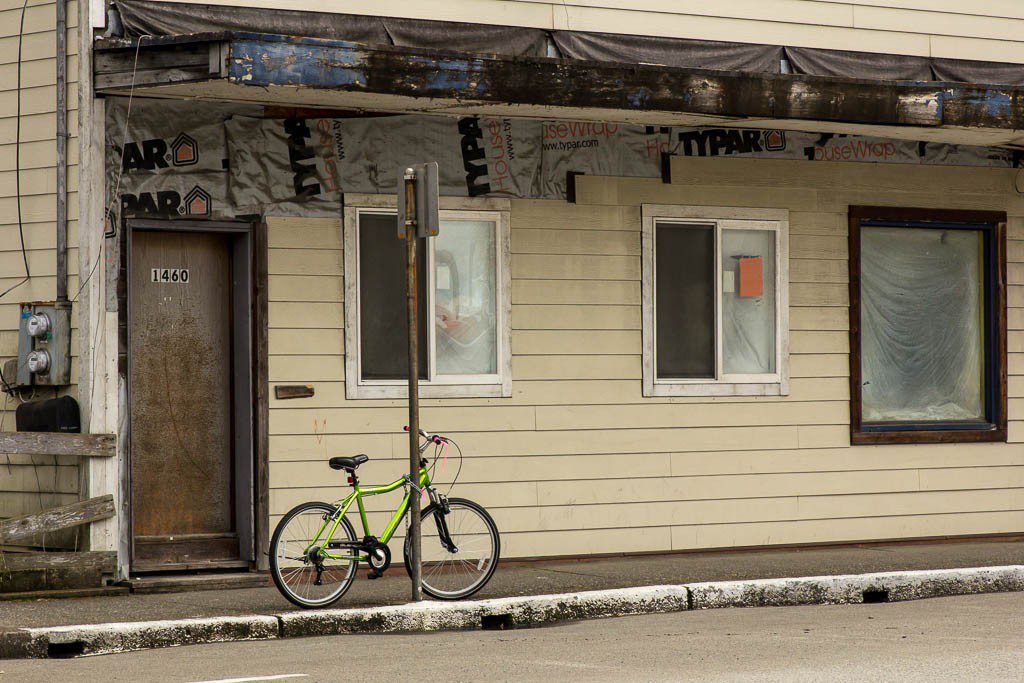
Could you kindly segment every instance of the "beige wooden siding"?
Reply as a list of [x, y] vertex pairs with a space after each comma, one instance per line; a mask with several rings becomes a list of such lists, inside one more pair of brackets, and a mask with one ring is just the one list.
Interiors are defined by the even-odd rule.
[[[1024, 523], [1024, 448], [1018, 444], [849, 446], [847, 210], [849, 203], [1006, 210], [1010, 215], [1010, 437], [1024, 443], [1024, 200], [1012, 191], [1013, 170], [748, 160], [674, 159], [671, 186], [654, 179], [578, 178], [577, 204], [537, 200], [512, 201], [513, 397], [506, 399], [425, 400], [422, 421], [427, 429], [453, 433], [468, 456], [454, 494], [476, 499], [492, 510], [501, 528], [506, 556], [537, 556], [866, 540], [1019, 531]], [[644, 202], [790, 209], [792, 387], [784, 397], [643, 398], [641, 394], [639, 207]], [[405, 410], [402, 401], [344, 399], [341, 246], [338, 220], [272, 219], [270, 223], [270, 384], [300, 382], [315, 385], [315, 398], [270, 402], [271, 511], [274, 522], [291, 506], [306, 500], [334, 500], [344, 493], [342, 477], [325, 466], [328, 456], [365, 452], [373, 458], [363, 469], [367, 483], [398, 478], [406, 463]], [[371, 524], [380, 531], [393, 498], [372, 504]], [[457, 466], [450, 457], [439, 480], [448, 481]], [[307, 259], [316, 274], [298, 275]]]
[[[0, 364], [17, 354], [18, 301], [54, 300], [56, 292], [56, 80], [55, 2], [43, 0], [29, 0], [25, 18], [25, 33], [22, 47], [21, 134], [21, 204], [31, 280], [0, 299]], [[0, 0], [0, 292], [24, 278], [17, 222], [16, 177], [17, 49], [21, 2], [17, 0]], [[0, 454], [0, 517], [25, 514], [79, 499], [79, 459]], [[68, 185], [70, 296], [77, 292], [77, 159], [78, 155], [77, 92], [73, 82], [77, 79], [77, 3], [68, 1], [69, 46], [67, 103], [69, 108]], [[13, 430], [15, 400], [0, 393], [0, 430]], [[77, 355], [77, 330], [72, 336], [72, 355]], [[37, 398], [52, 397], [53, 391], [40, 389]], [[77, 361], [72, 362], [72, 382], [77, 382]], [[56, 540], [60, 543], [75, 542], [65, 534]], [[71, 387], [68, 393], [75, 396], [76, 388]], [[73, 326], [78, 317], [74, 310]]]
[[[951, 0], [736, 0], [714, 3], [701, 0], [424, 0], [412, 4], [402, 0], [327, 0], [316, 5], [317, 11], [524, 26], [530, 27], [812, 47], [847, 50], [1024, 63], [1024, 5], [1016, 0], [980, 0], [974, 3]], [[311, 10], [309, 3], [292, 0], [184, 0], [195, 3], [301, 10]]]

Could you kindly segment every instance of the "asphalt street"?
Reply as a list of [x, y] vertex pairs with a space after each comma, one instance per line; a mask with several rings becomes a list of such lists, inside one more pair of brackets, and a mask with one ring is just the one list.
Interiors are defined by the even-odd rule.
[[654, 681], [696, 680], [837, 681], [919, 680], [1024, 681], [1024, 593], [964, 596], [891, 604], [733, 609], [597, 620], [529, 630], [393, 635], [361, 635], [197, 646], [67, 660], [0, 661], [0, 683], [48, 681], [280, 681], [287, 683], [352, 680], [395, 681]]

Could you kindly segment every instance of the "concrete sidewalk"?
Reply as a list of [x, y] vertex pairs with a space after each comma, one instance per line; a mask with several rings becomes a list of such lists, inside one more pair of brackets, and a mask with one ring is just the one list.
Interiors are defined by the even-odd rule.
[[[743, 552], [723, 552], [624, 557], [577, 561], [509, 562], [502, 564], [489, 585], [473, 599], [556, 594], [622, 588], [792, 577], [815, 577], [900, 571], [1019, 565], [1024, 565], [1024, 540], [976, 542], [945, 542]], [[273, 587], [263, 588], [8, 602], [0, 602], [0, 630], [91, 624], [279, 614], [296, 610]], [[409, 581], [402, 565], [392, 567], [385, 578], [370, 582], [361, 575], [343, 599], [332, 607], [338, 609], [401, 604], [408, 600]]]

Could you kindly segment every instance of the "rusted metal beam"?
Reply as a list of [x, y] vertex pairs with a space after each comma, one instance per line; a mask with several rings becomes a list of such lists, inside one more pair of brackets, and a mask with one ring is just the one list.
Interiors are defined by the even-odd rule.
[[92, 457], [113, 457], [116, 452], [116, 436], [107, 434], [83, 434], [26, 432], [0, 432], [0, 453], [36, 455], [66, 455]]
[[0, 521], [0, 544], [7, 544], [20, 539], [28, 538], [41, 533], [48, 533], [112, 517], [115, 513], [113, 495], [106, 495], [32, 514]]

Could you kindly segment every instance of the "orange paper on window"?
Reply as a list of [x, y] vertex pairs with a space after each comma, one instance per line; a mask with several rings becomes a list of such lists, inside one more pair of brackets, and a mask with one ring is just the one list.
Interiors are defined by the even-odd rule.
[[743, 257], [739, 259], [739, 296], [744, 297], [753, 297], [762, 296], [764, 288], [763, 283], [763, 261], [761, 257]]

